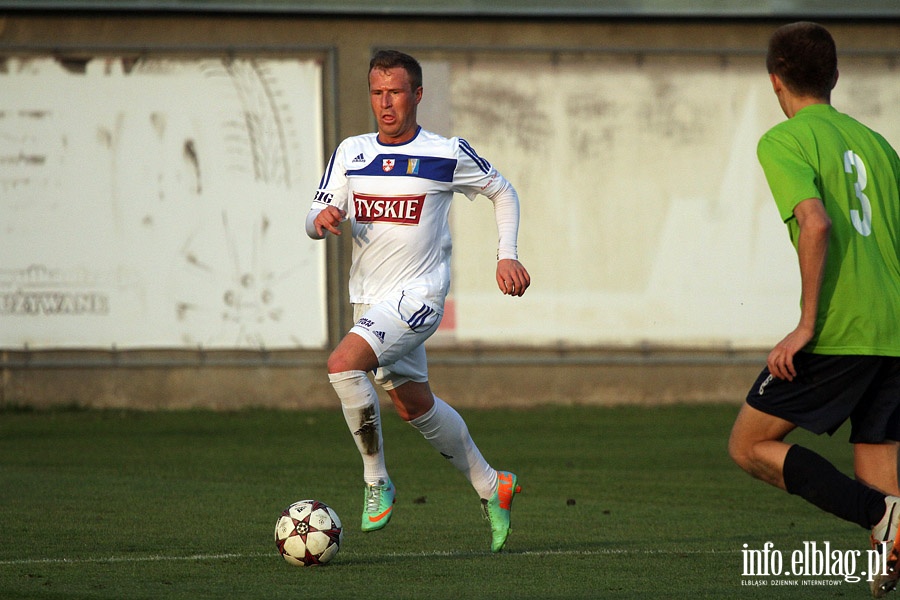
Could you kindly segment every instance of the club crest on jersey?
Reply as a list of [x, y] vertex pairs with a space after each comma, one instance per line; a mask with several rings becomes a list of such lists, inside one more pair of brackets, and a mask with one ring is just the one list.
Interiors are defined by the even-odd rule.
[[353, 193], [355, 220], [359, 223], [374, 223], [378, 222], [408, 225], [417, 225], [420, 219], [425, 198], [425, 194], [415, 195], [387, 196]]
[[395, 165], [395, 159], [387, 158], [382, 161], [382, 168], [384, 172], [388, 172], [392, 171]]

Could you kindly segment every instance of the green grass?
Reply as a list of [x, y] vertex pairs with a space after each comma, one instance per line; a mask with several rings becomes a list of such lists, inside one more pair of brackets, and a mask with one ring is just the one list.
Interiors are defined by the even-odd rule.
[[[0, 413], [0, 598], [88, 599], [309, 598], [750, 598], [802, 598], [867, 597], [865, 582], [828, 587], [771, 587], [777, 578], [754, 578], [771, 584], [761, 589], [742, 585], [742, 544], [758, 550], [768, 540], [787, 555], [813, 540], [845, 551], [864, 548], [867, 533], [745, 475], [727, 459], [725, 447], [736, 406], [576, 407], [462, 412], [476, 441], [493, 466], [517, 471], [524, 489], [513, 507], [513, 530], [504, 554], [492, 555], [478, 500], [466, 481], [388, 408], [384, 412], [387, 461], [399, 495], [392, 522], [385, 530], [365, 535], [357, 530], [362, 497], [361, 463], [339, 411], [164, 412], [76, 411]], [[337, 510], [345, 525], [344, 545], [332, 564], [318, 568], [293, 568], [276, 555], [272, 536], [276, 517], [285, 506], [304, 497], [323, 500]], [[846, 472], [852, 468], [844, 431], [831, 440], [800, 434], [793, 438], [825, 454]]]

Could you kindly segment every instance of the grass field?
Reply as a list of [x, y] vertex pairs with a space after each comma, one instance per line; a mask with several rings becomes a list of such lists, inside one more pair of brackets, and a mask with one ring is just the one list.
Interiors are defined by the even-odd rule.
[[[503, 554], [492, 555], [478, 499], [465, 480], [389, 409], [383, 411], [388, 465], [399, 492], [394, 517], [387, 529], [366, 535], [358, 531], [362, 492], [360, 460], [339, 411], [297, 412], [256, 411], [236, 412], [6, 411], [0, 415], [0, 598], [64, 599], [337, 598], [866, 598], [867, 583], [845, 583], [841, 577], [742, 577], [743, 544], [758, 550], [769, 540], [786, 560], [808, 540], [845, 552], [864, 548], [868, 533], [749, 478], [730, 463], [724, 448], [737, 406], [577, 407], [462, 412], [474, 437], [493, 466], [517, 471], [524, 489], [513, 506], [513, 531]], [[272, 536], [276, 517], [290, 502], [305, 498], [321, 499], [336, 509], [346, 525], [343, 547], [331, 565], [315, 568], [292, 568], [276, 554]], [[800, 434], [794, 437], [850, 470], [850, 449], [843, 431], [830, 440]]]

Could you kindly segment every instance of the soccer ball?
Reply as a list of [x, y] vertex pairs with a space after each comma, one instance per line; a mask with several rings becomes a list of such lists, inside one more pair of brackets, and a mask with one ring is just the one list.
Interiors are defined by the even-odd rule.
[[279, 552], [288, 563], [297, 566], [313, 566], [328, 563], [337, 553], [340, 547], [343, 535], [341, 521], [334, 510], [322, 502], [310, 499], [296, 502], [287, 507], [278, 518], [275, 528], [275, 544]]

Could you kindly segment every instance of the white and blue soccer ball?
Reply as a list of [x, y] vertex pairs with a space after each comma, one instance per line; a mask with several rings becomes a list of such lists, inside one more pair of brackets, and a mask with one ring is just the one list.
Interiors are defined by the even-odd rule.
[[279, 552], [288, 563], [297, 566], [307, 566], [322, 565], [331, 561], [340, 549], [343, 534], [341, 522], [336, 512], [324, 503], [316, 500], [309, 499], [295, 502], [283, 511], [276, 522], [275, 531], [275, 543]]

